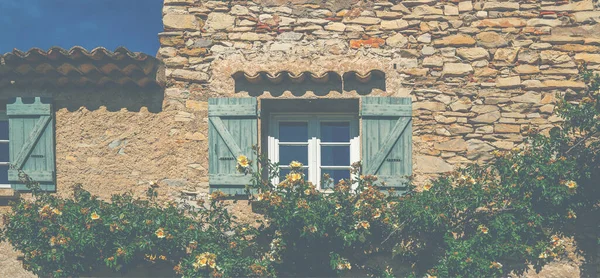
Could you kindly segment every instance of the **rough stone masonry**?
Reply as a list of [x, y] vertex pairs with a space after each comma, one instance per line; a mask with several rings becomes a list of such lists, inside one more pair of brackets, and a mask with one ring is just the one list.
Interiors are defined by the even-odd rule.
[[[411, 0], [407, 1], [363, 1], [353, 0], [331, 1], [305, 0], [207, 1], [183, 0], [165, 0], [163, 12], [164, 32], [159, 34], [161, 46], [159, 55], [166, 65], [167, 84], [164, 109], [179, 111], [175, 120], [185, 121], [206, 137], [207, 127], [207, 98], [212, 97], [244, 96], [235, 92], [232, 74], [242, 71], [251, 75], [261, 71], [273, 74], [283, 71], [298, 73], [308, 71], [318, 74], [333, 71], [342, 74], [351, 70], [364, 74], [373, 69], [386, 73], [386, 90], [372, 90], [371, 95], [412, 96], [414, 108], [413, 158], [417, 183], [466, 163], [489, 161], [493, 150], [508, 150], [521, 145], [532, 128], [545, 131], [561, 120], [553, 112], [557, 94], [572, 95], [586, 87], [579, 77], [579, 65], [584, 62], [592, 69], [598, 69], [600, 62], [600, 27], [597, 23], [600, 13], [594, 1], [456, 1]], [[343, 91], [317, 96], [308, 92], [301, 98], [351, 98], [360, 96], [354, 91]], [[274, 98], [267, 91], [260, 98]], [[285, 93], [282, 98], [298, 98]]]
[[[489, 162], [492, 150], [509, 150], [522, 144], [530, 131], [536, 129], [545, 132], [562, 120], [553, 114], [557, 96], [573, 96], [586, 87], [579, 76], [581, 63], [594, 70], [600, 69], [600, 11], [597, 3], [591, 0], [461, 1], [408, 0], [374, 1], [344, 0], [279, 0], [223, 1], [165, 0], [163, 12], [164, 32], [159, 34], [161, 47], [158, 55], [166, 65], [167, 85], [164, 107], [165, 111], [178, 111], [175, 120], [185, 122], [189, 132], [197, 132], [207, 136], [207, 100], [211, 97], [245, 96], [244, 92], [237, 93], [232, 75], [240, 71], [252, 75], [262, 71], [274, 75], [284, 70], [297, 74], [308, 71], [318, 75], [331, 71], [341, 74], [354, 71], [364, 75], [373, 69], [385, 72], [386, 90], [374, 89], [370, 95], [411, 97], [413, 101], [413, 157], [415, 180], [417, 184], [464, 164]], [[571, 263], [556, 262], [546, 266], [540, 274], [528, 273], [529, 277], [571, 277], [580, 275], [579, 266]], [[355, 91], [340, 91], [323, 96], [308, 92], [302, 96], [287, 94], [275, 96], [265, 92], [259, 98], [355, 98], [361, 96]], [[246, 218], [253, 218], [246, 208], [240, 210]], [[208, 188], [205, 183], [198, 191], [207, 192]], [[573, 254], [573, 261], [581, 260]], [[201, 165], [207, 168], [205, 159]]]

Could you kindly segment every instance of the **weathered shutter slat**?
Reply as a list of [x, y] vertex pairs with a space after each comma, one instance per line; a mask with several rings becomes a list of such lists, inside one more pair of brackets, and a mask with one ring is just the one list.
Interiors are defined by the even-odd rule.
[[[24, 172], [33, 180], [39, 182], [54, 182], [54, 172], [52, 171], [35, 171], [29, 170]], [[19, 181], [19, 174], [20, 170], [9, 170], [8, 173], [8, 177], [9, 181]]]
[[370, 157], [369, 167], [365, 169], [367, 173], [376, 173], [382, 165], [384, 161], [396, 143], [410, 122], [410, 118], [405, 117], [401, 117], [396, 123], [389, 134], [388, 134], [380, 145], [379, 149], [374, 155]]
[[209, 116], [230, 116], [228, 117], [235, 116], [256, 116], [256, 105], [247, 105], [241, 104], [236, 106], [236, 110], [232, 110], [228, 105], [216, 105], [212, 106], [209, 110]]
[[[45, 145], [45, 141], [41, 139], [42, 132], [45, 131], [48, 124], [51, 120], [51, 116], [40, 116], [38, 120], [33, 124], [33, 127], [28, 135], [23, 142], [23, 144], [16, 158], [12, 163], [14, 167], [20, 169], [22, 168], [26, 158], [30, 156], [36, 144], [41, 144]], [[28, 121], [31, 122], [31, 119]], [[42, 147], [45, 148], [45, 146]]]
[[258, 115], [257, 102], [256, 98], [213, 98], [209, 100], [209, 183], [211, 192], [218, 190], [230, 195], [236, 195], [245, 194], [245, 188], [250, 182], [251, 176], [238, 173], [236, 167], [237, 162], [236, 160], [239, 155], [244, 155], [253, 161], [257, 160], [251, 147], [257, 144], [258, 140]]
[[383, 104], [370, 104], [362, 108], [361, 115], [366, 116], [397, 116], [408, 117], [412, 116], [412, 107], [409, 105], [401, 105], [391, 106]]
[[232, 153], [234, 157], [244, 154], [240, 148], [231, 133], [230, 133], [220, 117], [209, 117], [209, 120], [213, 127], [218, 133], [220, 137], [225, 143], [225, 145], [229, 148]]
[[362, 154], [364, 174], [376, 175], [380, 181], [385, 182], [386, 186], [401, 189], [407, 186], [407, 176], [412, 175], [412, 106], [410, 98], [379, 97], [362, 97], [361, 111], [362, 123]]
[[11, 104], [7, 104], [7, 114], [9, 118], [9, 147], [11, 166], [8, 174], [11, 185], [15, 190], [27, 190], [27, 186], [21, 180], [19, 176], [21, 172], [25, 174], [34, 181], [39, 182], [41, 190], [56, 191], [54, 132], [54, 122], [51, 105], [42, 103], [40, 98], [36, 97], [33, 103], [24, 103], [21, 98], [17, 98], [15, 102]]

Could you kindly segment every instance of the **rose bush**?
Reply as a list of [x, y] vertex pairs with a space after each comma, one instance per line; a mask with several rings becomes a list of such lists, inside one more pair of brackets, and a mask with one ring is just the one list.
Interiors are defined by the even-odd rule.
[[[597, 231], [600, 188], [600, 151], [598, 137], [600, 133], [600, 77], [585, 69], [583, 77], [589, 87], [580, 93], [564, 96], [557, 107], [558, 115], [564, 119], [564, 123], [543, 133], [533, 129], [529, 130], [530, 136], [522, 147], [503, 152], [494, 151], [495, 159], [487, 165], [472, 165], [434, 180], [418, 189], [410, 183], [408, 193], [401, 196], [380, 193], [376, 177], [359, 175], [360, 167], [355, 168], [358, 179], [338, 182], [333, 193], [316, 192], [314, 185], [305, 181], [299, 163], [291, 163], [292, 171], [278, 184], [272, 184], [278, 167], [261, 157], [258, 163], [266, 173], [254, 173], [254, 181], [250, 188], [259, 191], [254, 201], [265, 203], [265, 231], [273, 241], [270, 260], [278, 262], [278, 269], [291, 269], [304, 275], [332, 275], [334, 271], [351, 267], [365, 269], [376, 275], [397, 275], [455, 277], [500, 277], [512, 272], [521, 274], [531, 266], [538, 270], [547, 263], [565, 255], [565, 239], [578, 234], [573, 228], [578, 215]], [[395, 257], [412, 266], [410, 274], [394, 272], [390, 265], [374, 268], [364, 263], [373, 252], [387, 252], [391, 250]], [[237, 167], [244, 173], [251, 172], [247, 159]], [[324, 264], [331, 261], [329, 269]]]
[[4, 217], [4, 227], [0, 234], [24, 255], [23, 266], [39, 276], [65, 277], [69, 276], [94, 275], [101, 269], [106, 268], [123, 273], [141, 265], [152, 267], [158, 271], [155, 275], [164, 276], [182, 275], [187, 277], [208, 276], [216, 277], [227, 276], [267, 276], [271, 273], [268, 265], [254, 259], [256, 250], [252, 239], [257, 233], [255, 228], [237, 223], [225, 208], [219, 194], [215, 194], [209, 204], [200, 203], [198, 207], [181, 207], [174, 203], [159, 205], [156, 201], [156, 192], [151, 186], [148, 191], [148, 199], [144, 200], [127, 194], [113, 196], [111, 202], [99, 200], [80, 187], [75, 187], [73, 199], [65, 199], [52, 195], [38, 192], [34, 189], [34, 199], [30, 201], [22, 200], [13, 206], [12, 212]]
[[[583, 77], [589, 87], [580, 93], [564, 96], [557, 107], [558, 115], [564, 119], [564, 124], [546, 131], [546, 135], [532, 129], [526, 144], [511, 151], [494, 151], [496, 159], [487, 165], [472, 165], [451, 174], [432, 181], [417, 191], [414, 187], [403, 197], [394, 215], [399, 227], [395, 232], [395, 254], [416, 265], [416, 274], [425, 272], [429, 276], [454, 277], [493, 277], [506, 276], [509, 272], [522, 273], [531, 265], [537, 270], [547, 263], [564, 255], [565, 247], [563, 239], [576, 236], [575, 221], [579, 218], [598, 233], [599, 221], [598, 215], [600, 190], [600, 150], [597, 136], [600, 125], [600, 77], [585, 69]], [[590, 242], [580, 242], [581, 246], [598, 244], [597, 237]], [[598, 255], [592, 247], [587, 259]]]
[[[248, 189], [250, 204], [264, 215], [257, 228], [237, 223], [225, 208], [221, 192], [212, 193], [210, 202], [196, 207], [183, 207], [171, 204], [158, 206], [153, 188], [148, 191], [148, 201], [127, 194], [114, 196], [111, 202], [101, 201], [77, 187], [73, 200], [45, 194], [35, 194], [33, 201], [21, 200], [5, 218], [5, 226], [0, 234], [25, 255], [24, 266], [40, 276], [75, 276], [91, 273], [101, 265], [120, 272], [140, 263], [168, 265], [181, 276], [321, 276], [356, 275], [434, 277], [503, 277], [512, 272], [519, 274], [533, 266], [538, 270], [550, 261], [565, 256], [566, 240], [579, 233], [573, 228], [576, 221], [588, 222], [597, 236], [599, 224], [600, 132], [600, 77], [586, 70], [583, 76], [589, 87], [580, 93], [566, 95], [557, 107], [558, 115], [564, 119], [563, 125], [541, 132], [530, 130], [531, 135], [523, 145], [510, 151], [494, 152], [495, 159], [487, 165], [470, 165], [418, 187], [408, 183], [408, 192], [401, 195], [383, 189], [376, 176], [362, 176], [360, 163], [353, 165], [353, 179], [338, 181], [330, 192], [317, 191], [315, 186], [307, 181], [301, 164], [292, 161], [290, 174], [279, 178], [279, 166], [258, 155], [258, 161], [250, 161], [244, 156], [238, 157], [237, 170], [253, 177]], [[596, 236], [590, 246], [597, 246], [598, 240]]]
[[[273, 183], [273, 178], [278, 177], [278, 166], [260, 156], [257, 162], [266, 173], [267, 178], [260, 172], [252, 172], [250, 165], [241, 156], [237, 168], [242, 172], [253, 174], [253, 182], [249, 187], [257, 192], [250, 200], [257, 206], [261, 207], [265, 220], [260, 230], [263, 237], [267, 238], [270, 243], [264, 258], [274, 263], [279, 274], [283, 275], [316, 276], [333, 276], [351, 270], [355, 272], [380, 276], [386, 274], [386, 268], [366, 263], [372, 257], [378, 254], [392, 254], [388, 244], [383, 244], [391, 229], [393, 216], [390, 209], [397, 204], [397, 196], [391, 192], [385, 194], [376, 187], [376, 176], [359, 176], [360, 164], [355, 164], [352, 173], [359, 175], [353, 180], [343, 180], [336, 184], [331, 192], [322, 192], [317, 190], [314, 184], [306, 180], [304, 171], [301, 163], [294, 161], [290, 164], [291, 171], [284, 177], [279, 177], [280, 183]], [[330, 180], [326, 175], [325, 180]]]

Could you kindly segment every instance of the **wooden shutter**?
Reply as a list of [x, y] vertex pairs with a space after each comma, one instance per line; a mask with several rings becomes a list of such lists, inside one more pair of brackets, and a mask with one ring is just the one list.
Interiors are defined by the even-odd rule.
[[210, 192], [218, 190], [230, 195], [236, 195], [245, 194], [245, 186], [250, 183], [251, 175], [240, 174], [236, 169], [237, 159], [238, 155], [244, 155], [254, 162], [256, 162], [256, 157], [252, 148], [258, 141], [258, 121], [257, 98], [213, 98], [209, 100], [209, 176]]
[[24, 103], [19, 96], [13, 104], [7, 104], [7, 115], [9, 119], [9, 149], [11, 168], [8, 174], [8, 178], [14, 190], [27, 190], [26, 185], [18, 178], [21, 171], [33, 180], [39, 183], [42, 190], [51, 191], [56, 191], [55, 172], [55, 154], [54, 131], [54, 121], [52, 113], [51, 104], [42, 103], [40, 98], [36, 97], [33, 103], [28, 104]]
[[381, 97], [362, 97], [361, 111], [362, 123], [362, 148], [363, 174], [377, 175], [379, 181], [385, 182], [387, 187], [394, 187], [400, 190], [406, 187], [407, 181], [407, 176], [412, 175], [412, 104], [410, 98]]

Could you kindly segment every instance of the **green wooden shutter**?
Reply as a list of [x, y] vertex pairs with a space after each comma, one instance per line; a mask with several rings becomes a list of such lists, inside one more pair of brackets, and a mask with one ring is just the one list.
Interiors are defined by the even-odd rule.
[[18, 97], [14, 104], [7, 104], [7, 115], [9, 119], [9, 150], [11, 166], [8, 175], [9, 182], [14, 190], [27, 190], [26, 186], [18, 176], [21, 171], [33, 180], [39, 183], [42, 190], [51, 191], [56, 191], [55, 168], [54, 120], [53, 118], [51, 104], [46, 104], [42, 103], [40, 98], [36, 97], [33, 103], [29, 104], [23, 103], [22, 98]]
[[412, 103], [410, 98], [380, 97], [362, 97], [362, 106], [361, 110], [362, 124], [362, 148], [363, 174], [377, 175], [379, 181], [385, 182], [386, 186], [397, 188], [397, 190], [402, 190], [406, 188], [407, 182], [407, 176], [412, 175]]
[[250, 183], [251, 175], [240, 174], [236, 169], [238, 155], [244, 155], [254, 162], [256, 161], [256, 157], [251, 147], [257, 144], [258, 138], [258, 121], [257, 98], [211, 98], [209, 101], [209, 176], [210, 192], [218, 190], [230, 195], [238, 195], [245, 194], [245, 186]]

